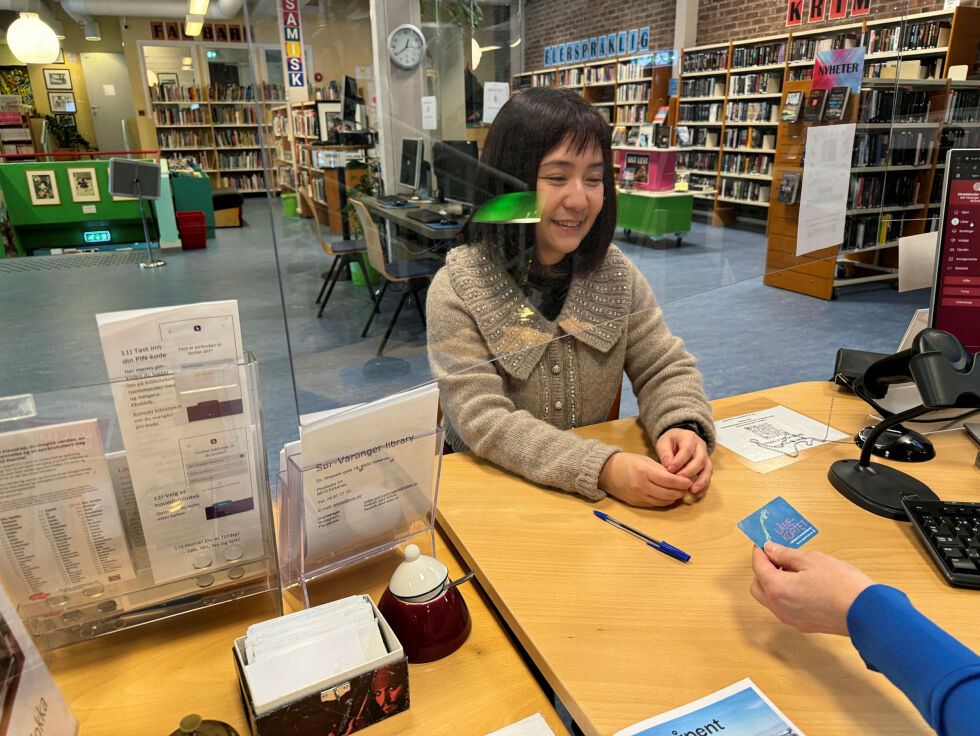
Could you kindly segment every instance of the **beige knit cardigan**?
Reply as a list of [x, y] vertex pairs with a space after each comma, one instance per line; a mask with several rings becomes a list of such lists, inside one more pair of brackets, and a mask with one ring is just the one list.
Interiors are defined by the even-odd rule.
[[669, 426], [693, 420], [703, 428], [712, 450], [715, 436], [711, 412], [693, 356], [685, 351], [682, 341], [669, 332], [646, 279], [619, 249], [611, 245], [604, 263], [591, 276], [573, 276], [563, 308], [555, 321], [548, 321], [536, 311], [512, 277], [494, 260], [490, 244], [460, 246], [449, 252], [445, 266], [435, 276], [427, 296], [429, 363], [439, 384], [447, 441], [457, 451], [466, 449], [532, 481], [598, 500], [606, 495], [597, 486], [598, 475], [609, 456], [621, 448], [585, 439], [563, 430], [604, 421], [620, 388], [624, 368], [637, 396], [642, 426], [654, 441]]

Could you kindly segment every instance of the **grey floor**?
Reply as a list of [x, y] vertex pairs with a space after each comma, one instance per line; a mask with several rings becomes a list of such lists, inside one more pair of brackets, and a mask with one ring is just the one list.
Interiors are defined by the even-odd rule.
[[[221, 299], [238, 299], [246, 348], [259, 360], [268, 456], [273, 468], [281, 444], [297, 437], [297, 411], [305, 413], [377, 398], [428, 380], [424, 330], [414, 308], [402, 312], [385, 353], [388, 361], [371, 361], [400, 294], [390, 291], [367, 339], [359, 337], [371, 303], [363, 286], [340, 281], [321, 319], [316, 318], [314, 301], [329, 261], [315, 240], [312, 220], [283, 216], [277, 200], [248, 199], [245, 208], [246, 228], [220, 230], [205, 250], [166, 253], [167, 267], [143, 273], [124, 257], [90, 259], [86, 256], [60, 256], [0, 261], [0, 353], [3, 363], [0, 396], [58, 390], [98, 383], [107, 378], [93, 315], [100, 312]], [[680, 249], [657, 250], [634, 234], [630, 244], [620, 231], [617, 242], [649, 279], [669, 325], [698, 359], [709, 398], [718, 398], [787, 383], [828, 378], [838, 346], [890, 353], [897, 346], [915, 309], [927, 306], [928, 290], [900, 294], [887, 285], [850, 286], [838, 301], [824, 301], [762, 285], [765, 236], [740, 230], [715, 228], [696, 223]], [[620, 415], [636, 414], [636, 399], [626, 389]]]

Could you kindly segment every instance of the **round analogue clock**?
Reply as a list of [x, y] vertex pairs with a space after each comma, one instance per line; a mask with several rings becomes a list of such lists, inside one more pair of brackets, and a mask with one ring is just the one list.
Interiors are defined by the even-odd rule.
[[405, 70], [413, 70], [420, 64], [424, 56], [426, 48], [426, 43], [423, 35], [419, 28], [411, 24], [404, 24], [395, 28], [388, 36], [387, 45], [388, 54], [392, 63]]

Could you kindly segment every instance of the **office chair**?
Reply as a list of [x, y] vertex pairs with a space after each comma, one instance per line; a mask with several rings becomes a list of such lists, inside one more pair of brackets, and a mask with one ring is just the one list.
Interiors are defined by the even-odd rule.
[[323, 282], [315, 303], [320, 304], [317, 317], [321, 317], [327, 302], [342, 271], [359, 256], [366, 288], [373, 304], [374, 300], [374, 294], [369, 282], [366, 257], [366, 245], [364, 239], [344, 240], [329, 242], [324, 239], [324, 232], [319, 207], [305, 191], [299, 189], [299, 195], [307, 206], [313, 213], [318, 237], [322, 250], [329, 256], [334, 256], [329, 270], [322, 274]]
[[380, 292], [375, 300], [374, 306], [362, 333], [362, 337], [366, 337], [375, 316], [380, 310], [380, 304], [388, 287], [391, 282], [407, 282], [408, 286], [397, 306], [376, 354], [381, 356], [399, 315], [408, 297], [413, 295], [416, 308], [424, 326], [425, 318], [422, 303], [422, 288], [428, 284], [428, 280], [442, 267], [443, 263], [435, 258], [412, 259], [386, 262], [378, 229], [364, 204], [356, 199], [350, 199], [362, 226], [367, 247], [367, 254], [372, 267], [384, 277], [384, 283]]

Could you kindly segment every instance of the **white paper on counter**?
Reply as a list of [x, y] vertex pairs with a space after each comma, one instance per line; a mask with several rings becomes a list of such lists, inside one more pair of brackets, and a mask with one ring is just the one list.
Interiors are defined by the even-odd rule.
[[537, 713], [532, 716], [493, 732], [486, 736], [554, 736], [554, 732], [548, 725], [541, 713]]
[[0, 437], [0, 567], [14, 597], [20, 604], [106, 585], [135, 577], [96, 420], [91, 419], [4, 433]]
[[783, 456], [793, 456], [800, 451], [844, 438], [849, 436], [781, 405], [772, 408], [740, 415], [715, 422], [718, 443], [738, 454], [751, 462], [761, 462]]
[[899, 275], [899, 292], [932, 287], [935, 274], [935, 261], [938, 248], [938, 231], [908, 236], [898, 238], [899, 261], [898, 265]]
[[852, 123], [808, 127], [805, 151], [805, 161], [801, 188], [796, 251], [797, 256], [840, 244], [843, 240], [850, 176], [850, 166], [856, 125]]
[[221, 301], [96, 315], [126, 454], [154, 581], [160, 583], [185, 577], [229, 563], [253, 559], [262, 554], [263, 539], [259, 511], [259, 480], [255, 460], [258, 444], [251, 418], [237, 301]]

